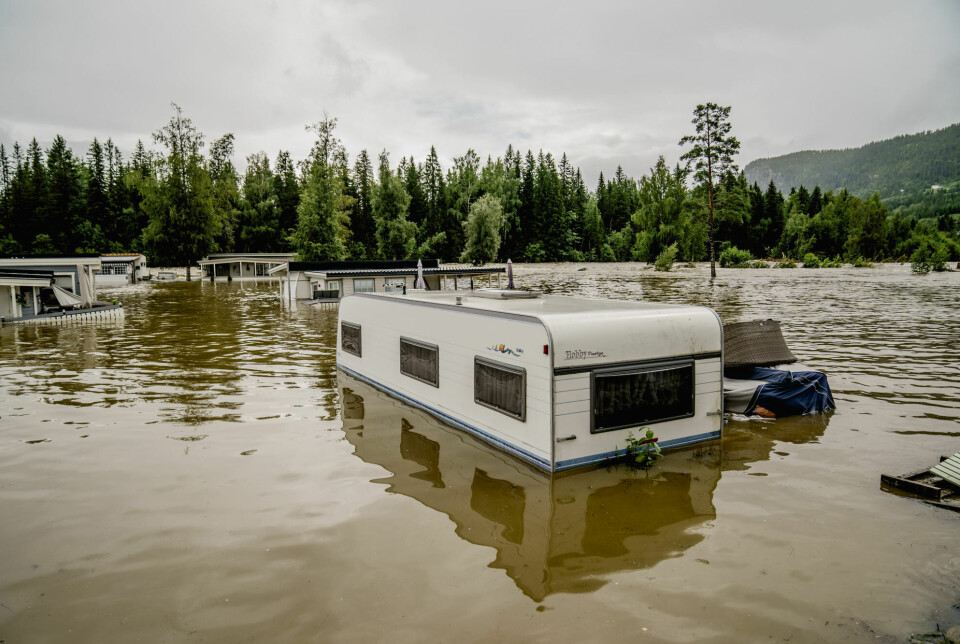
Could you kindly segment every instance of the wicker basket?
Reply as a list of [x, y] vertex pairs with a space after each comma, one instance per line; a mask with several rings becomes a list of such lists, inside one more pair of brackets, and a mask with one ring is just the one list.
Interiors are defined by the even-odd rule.
[[777, 320], [768, 319], [726, 324], [724, 328], [724, 367], [765, 367], [796, 362], [797, 359], [788, 348], [782, 335], [780, 324]]

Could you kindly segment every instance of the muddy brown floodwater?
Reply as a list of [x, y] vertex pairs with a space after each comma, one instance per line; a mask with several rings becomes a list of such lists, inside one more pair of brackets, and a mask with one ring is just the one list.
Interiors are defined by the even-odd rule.
[[7, 644], [46, 642], [754, 642], [893, 642], [960, 622], [960, 515], [880, 491], [879, 474], [910, 472], [960, 449], [960, 272], [914, 276], [901, 264], [865, 269], [723, 270], [712, 284], [704, 266], [661, 275], [639, 264], [517, 266], [519, 285], [553, 292], [710, 305], [728, 322], [768, 316], [782, 321], [787, 342], [805, 365], [828, 372], [839, 408], [831, 415], [764, 421], [731, 418], [720, 441], [672, 452], [649, 473], [609, 467], [549, 478], [335, 370], [336, 311], [280, 307], [274, 283], [159, 282], [104, 292], [125, 304], [125, 322], [62, 328], [7, 326], [0, 328], [0, 639]]

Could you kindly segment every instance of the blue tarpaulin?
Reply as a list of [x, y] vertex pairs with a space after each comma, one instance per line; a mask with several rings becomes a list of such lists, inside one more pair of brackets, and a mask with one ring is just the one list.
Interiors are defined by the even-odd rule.
[[742, 412], [749, 415], [758, 407], [763, 407], [779, 417], [823, 412], [833, 410], [836, 406], [825, 374], [817, 371], [791, 371], [760, 367], [727, 368], [724, 373], [725, 378], [741, 380], [760, 381]]

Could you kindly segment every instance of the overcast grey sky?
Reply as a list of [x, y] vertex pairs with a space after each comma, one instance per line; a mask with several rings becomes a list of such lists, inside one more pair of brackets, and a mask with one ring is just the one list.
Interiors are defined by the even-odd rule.
[[0, 0], [0, 143], [38, 139], [45, 147], [58, 132], [77, 150], [84, 151], [93, 137], [112, 138], [128, 155], [139, 137], [152, 148], [151, 133], [168, 121], [175, 101], [210, 140], [230, 131], [236, 135], [236, 162], [261, 149], [273, 159], [282, 148], [303, 159], [313, 142], [303, 126], [327, 113], [339, 119], [338, 131], [353, 159], [364, 147], [374, 156], [386, 147], [394, 164], [409, 154], [421, 162], [434, 144], [445, 165], [472, 146], [482, 157], [502, 155], [507, 145], [569, 155], [593, 188], [598, 173], [612, 174], [618, 164], [638, 178], [663, 154], [671, 164], [678, 160], [680, 137], [691, 132], [690, 118], [695, 104], [710, 101], [732, 106], [733, 133], [742, 141], [740, 163], [802, 149], [847, 147], [960, 122], [960, 3], [955, 0], [756, 2], [657, 2], [627, 1], [565, 2], [417, 0], [395, 1], [156, 1]]

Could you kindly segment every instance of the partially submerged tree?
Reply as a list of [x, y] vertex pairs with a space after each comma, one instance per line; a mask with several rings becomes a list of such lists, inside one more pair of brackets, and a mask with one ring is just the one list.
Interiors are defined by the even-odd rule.
[[681, 159], [686, 161], [688, 169], [693, 164], [695, 169], [694, 176], [695, 180], [707, 188], [708, 224], [708, 240], [711, 269], [711, 277], [716, 277], [715, 262], [714, 192], [719, 178], [729, 171], [736, 171], [737, 167], [732, 158], [739, 151], [740, 143], [736, 138], [730, 135], [731, 125], [729, 121], [730, 107], [721, 107], [714, 103], [699, 104], [694, 111], [694, 117], [691, 122], [695, 125], [696, 134], [685, 136], [678, 142], [682, 147], [691, 143], [693, 147], [682, 155]]

